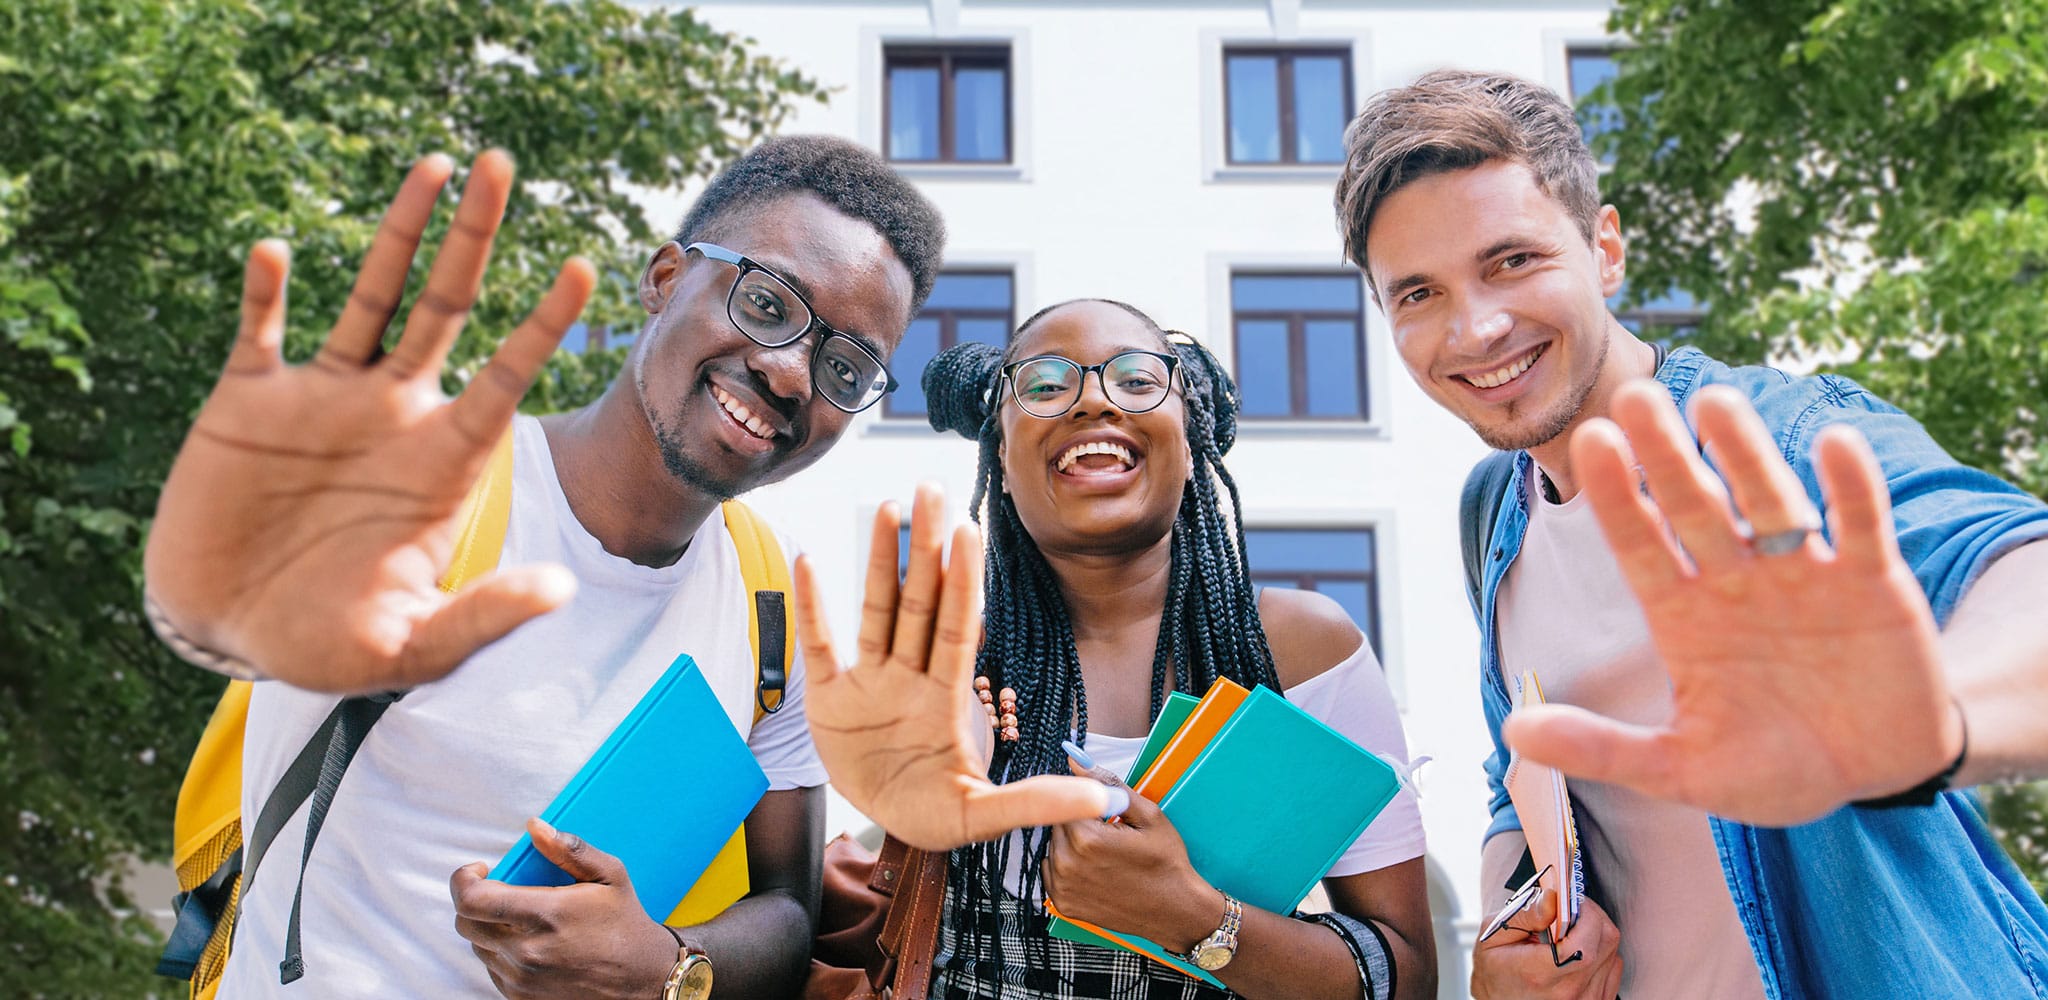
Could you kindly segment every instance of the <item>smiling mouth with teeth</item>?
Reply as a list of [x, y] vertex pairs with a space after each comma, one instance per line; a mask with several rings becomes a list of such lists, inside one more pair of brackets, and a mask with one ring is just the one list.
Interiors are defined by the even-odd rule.
[[713, 384], [710, 388], [711, 393], [726, 413], [755, 437], [765, 440], [772, 439], [775, 435], [774, 428], [764, 420], [754, 414], [734, 397]]
[[1547, 350], [1546, 344], [1520, 360], [1490, 371], [1461, 377], [1476, 388], [1491, 389], [1512, 381], [1528, 370]]
[[1061, 454], [1056, 463], [1056, 471], [1063, 473], [1072, 471], [1078, 474], [1105, 474], [1127, 471], [1135, 467], [1130, 450], [1119, 444], [1107, 441], [1096, 441], [1074, 445]]

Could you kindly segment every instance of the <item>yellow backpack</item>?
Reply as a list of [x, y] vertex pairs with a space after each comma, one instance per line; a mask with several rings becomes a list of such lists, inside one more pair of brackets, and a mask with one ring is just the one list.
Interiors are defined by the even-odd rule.
[[[212, 714], [187, 770], [176, 807], [173, 861], [181, 891], [175, 899], [176, 923], [156, 972], [190, 982], [193, 1000], [213, 1000], [226, 964], [244, 880], [252, 877], [280, 826], [312, 798], [304, 853], [309, 855], [321, 821], [350, 761], [377, 719], [402, 693], [343, 699], [316, 731], [270, 794], [249, 835], [247, 862], [241, 808], [243, 742], [252, 685], [232, 681]], [[756, 721], [780, 708], [794, 646], [793, 623], [785, 611], [791, 580], [779, 543], [764, 521], [744, 504], [729, 500], [721, 506], [724, 519], [737, 550], [743, 579], [750, 594], [750, 640], [756, 656]], [[512, 435], [508, 433], [496, 447], [485, 473], [465, 499], [453, 564], [438, 585], [450, 593], [496, 568], [509, 518], [512, 471]], [[738, 830], [665, 923], [684, 927], [708, 920], [746, 894], [749, 885], [743, 827]], [[299, 944], [299, 900], [295, 893], [281, 978], [286, 984], [304, 975]]]

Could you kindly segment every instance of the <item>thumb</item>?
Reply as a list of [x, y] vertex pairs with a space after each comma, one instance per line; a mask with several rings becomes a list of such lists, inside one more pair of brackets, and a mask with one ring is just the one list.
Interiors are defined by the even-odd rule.
[[500, 638], [528, 620], [568, 603], [578, 589], [574, 577], [562, 566], [551, 564], [534, 564], [494, 572], [463, 588], [417, 626], [400, 655], [400, 683], [409, 686], [438, 678], [448, 673], [480, 648]]
[[1618, 722], [1576, 706], [1548, 704], [1527, 706], [1513, 710], [1503, 725], [1502, 737], [1511, 748], [1535, 763], [1552, 766], [1572, 777], [1618, 785], [1661, 798], [1674, 798], [1677, 757], [1666, 739], [1666, 730]]
[[[1057, 825], [1083, 819], [1105, 819], [1124, 814], [1132, 799], [1128, 791], [1082, 777], [1042, 775], [1000, 786], [988, 786], [970, 793], [963, 807], [965, 842], [988, 840], [1020, 828]], [[952, 844], [913, 844], [931, 851], [956, 846]]]
[[578, 882], [622, 886], [631, 885], [624, 865], [615, 857], [595, 847], [576, 835], [559, 831], [543, 820], [536, 817], [528, 820], [527, 829], [537, 850]]
[[1121, 813], [1121, 821], [1134, 829], [1142, 829], [1150, 826], [1163, 815], [1156, 803], [1142, 795], [1135, 794], [1125, 781], [1113, 771], [1096, 762], [1080, 747], [1071, 741], [1063, 741], [1062, 745], [1068, 754], [1070, 770], [1077, 775], [1100, 783], [1109, 788], [1118, 790], [1127, 796], [1128, 806]]

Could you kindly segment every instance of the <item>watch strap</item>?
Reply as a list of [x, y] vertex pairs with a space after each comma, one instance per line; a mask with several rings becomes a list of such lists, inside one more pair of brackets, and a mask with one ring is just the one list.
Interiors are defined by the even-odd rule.
[[691, 974], [698, 965], [709, 967], [709, 955], [701, 948], [687, 941], [678, 928], [664, 924], [664, 929], [668, 930], [678, 946], [677, 959], [670, 971], [662, 989], [661, 1000], [703, 1000], [708, 994], [708, 981], [704, 992], [688, 991], [691, 981]]

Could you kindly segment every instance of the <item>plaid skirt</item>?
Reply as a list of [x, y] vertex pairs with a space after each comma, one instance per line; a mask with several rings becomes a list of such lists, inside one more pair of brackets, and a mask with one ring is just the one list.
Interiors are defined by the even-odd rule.
[[936, 1000], [1193, 1000], [1228, 1000], [1239, 995], [1207, 985], [1173, 969], [1123, 949], [1079, 944], [1052, 937], [1047, 933], [1049, 920], [1037, 907], [994, 885], [984, 871], [969, 875], [980, 879], [984, 905], [974, 916], [971, 927], [957, 926], [954, 911], [955, 887], [949, 885], [936, 953], [932, 997]]

